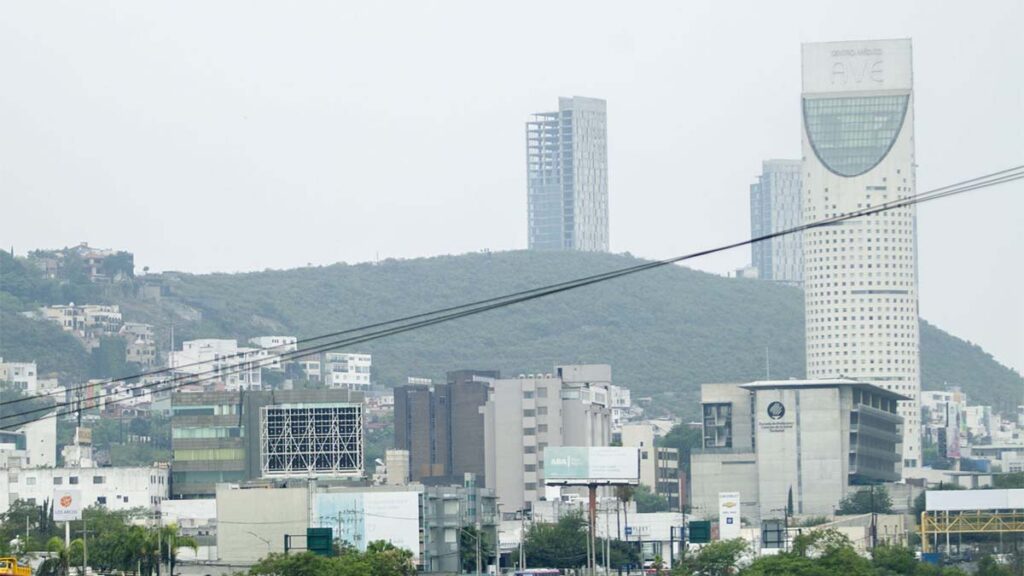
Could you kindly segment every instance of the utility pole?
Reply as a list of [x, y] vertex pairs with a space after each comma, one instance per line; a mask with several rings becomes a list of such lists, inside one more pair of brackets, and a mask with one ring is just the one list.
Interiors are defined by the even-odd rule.
[[[88, 556], [87, 539], [90, 532], [87, 528], [87, 519], [84, 509], [82, 513], [83, 528], [80, 532], [83, 538], [83, 552], [82, 575], [84, 576], [86, 573], [88, 562]], [[70, 537], [68, 532], [66, 532], [66, 538], [69, 542]], [[70, 541], [66, 546], [70, 547]], [[65, 526], [70, 526], [67, 522]]]
[[481, 559], [481, 525], [478, 517], [475, 523], [476, 552], [476, 572], [477, 576], [481, 576], [481, 570], [482, 566]]

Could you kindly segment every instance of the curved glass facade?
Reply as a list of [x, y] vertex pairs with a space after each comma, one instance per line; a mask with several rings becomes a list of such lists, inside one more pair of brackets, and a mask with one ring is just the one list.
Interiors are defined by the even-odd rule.
[[885, 158], [901, 130], [909, 102], [909, 95], [825, 98], [803, 98], [804, 123], [810, 143], [819, 160], [833, 173], [846, 177], [858, 176], [869, 171]]

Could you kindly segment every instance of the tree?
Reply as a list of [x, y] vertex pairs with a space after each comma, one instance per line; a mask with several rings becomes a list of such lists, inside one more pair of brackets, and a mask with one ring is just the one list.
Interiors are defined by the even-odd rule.
[[886, 514], [892, 513], [892, 502], [887, 490], [881, 486], [873, 486], [866, 489], [862, 489], [843, 498], [836, 512], [839, 515], [851, 515], [875, 513]]
[[528, 565], [564, 569], [576, 568], [584, 565], [587, 558], [586, 523], [581, 512], [576, 511], [565, 515], [555, 523], [535, 523], [527, 530], [524, 545]]
[[981, 558], [978, 563], [976, 573], [975, 571], [976, 576], [1013, 576], [1013, 572], [1010, 567], [1001, 565], [990, 555], [986, 555]]
[[604, 539], [597, 539], [597, 554], [599, 563], [614, 569], [626, 568], [628, 566], [635, 566], [640, 564], [640, 556], [637, 546], [633, 543], [616, 539], [612, 539], [607, 545], [610, 550], [609, 558], [605, 560], [605, 551], [606, 545]]
[[737, 573], [740, 564], [748, 549], [748, 544], [744, 539], [737, 539], [717, 541], [702, 547], [695, 555], [684, 554], [673, 571], [673, 576], [687, 576], [691, 575], [712, 576], [726, 576]]
[[417, 572], [412, 560], [412, 552], [397, 547], [389, 542], [380, 540], [369, 542], [364, 556], [369, 565], [369, 576], [412, 576]]
[[693, 450], [702, 447], [703, 443], [702, 431], [696, 428], [692, 428], [688, 425], [684, 423], [675, 425], [658, 443], [659, 446], [669, 447], [678, 449], [679, 457], [680, 467], [688, 473], [690, 469], [690, 458]]
[[1024, 473], [1020, 472], [1015, 473], [1010, 473], [995, 475], [993, 475], [993, 488], [1000, 489], [1019, 489], [1024, 488]]
[[666, 498], [658, 494], [653, 493], [650, 488], [644, 485], [638, 485], [635, 490], [633, 496], [636, 503], [638, 513], [664, 512], [669, 510], [669, 503]]
[[615, 497], [623, 504], [624, 520], [624, 525], [628, 527], [629, 526], [628, 515], [628, 503], [633, 497], [636, 488], [632, 486], [623, 484], [615, 486]]
[[198, 550], [198, 544], [193, 537], [180, 535], [177, 524], [173, 523], [159, 528], [160, 533], [161, 559], [168, 564], [169, 569], [169, 573], [173, 575], [177, 562], [178, 551], [183, 548], [187, 548], [195, 552]]
[[54, 537], [49, 540], [46, 549], [52, 555], [44, 561], [39, 570], [39, 576], [68, 576], [70, 572], [70, 566], [83, 556], [84, 545], [81, 539], [76, 539], [71, 541], [70, 546], [65, 546], [64, 540], [58, 537]]
[[871, 551], [872, 563], [877, 570], [879, 574], [884, 576], [893, 575], [914, 574], [918, 563], [915, 558], [913, 550], [902, 546], [880, 545]]
[[474, 572], [476, 568], [477, 550], [477, 540], [480, 539], [480, 545], [479, 550], [481, 567], [485, 567], [491, 563], [495, 557], [494, 552], [494, 545], [490, 533], [481, 531], [473, 526], [464, 526], [460, 532], [460, 541], [459, 545], [461, 564], [464, 571], [469, 572]]

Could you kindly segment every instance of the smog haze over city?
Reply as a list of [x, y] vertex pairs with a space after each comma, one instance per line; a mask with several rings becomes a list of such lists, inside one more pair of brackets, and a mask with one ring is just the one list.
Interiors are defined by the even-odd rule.
[[[159, 5], [144, 3], [16, 3], [0, 13], [0, 66], [7, 73], [0, 100], [4, 129], [0, 175], [7, 215], [0, 239], [17, 252], [79, 243], [130, 248], [141, 267], [194, 272], [243, 271], [526, 247], [524, 123], [530, 113], [547, 109], [557, 96], [588, 95], [608, 101], [610, 250], [661, 259], [748, 237], [747, 190], [763, 159], [800, 157], [800, 43], [867, 38], [913, 38], [919, 190], [927, 190], [1016, 163], [1024, 149], [1024, 75], [1017, 73], [1024, 48], [1018, 29], [1024, 6], [1012, 0], [975, 9], [961, 3], [820, 2], [654, 3], [635, 6], [591, 2], [486, 4], [449, 2], [377, 4], [232, 2]], [[984, 347], [1005, 363], [1024, 370], [1024, 306], [1020, 300], [1023, 193], [1016, 184], [920, 208], [921, 315]], [[696, 268], [724, 274], [749, 262], [749, 250], [742, 249], [690, 262]]]
[[0, 576], [111, 574], [210, 576], [502, 575], [537, 576], [777, 574], [958, 576], [1024, 573], [1024, 1], [604, 1], [170, 2], [6, 2], [0, 17]]

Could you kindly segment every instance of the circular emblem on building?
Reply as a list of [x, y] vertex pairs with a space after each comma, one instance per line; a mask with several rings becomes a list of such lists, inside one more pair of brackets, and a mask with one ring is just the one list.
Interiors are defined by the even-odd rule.
[[767, 409], [767, 413], [770, 418], [774, 420], [778, 420], [782, 418], [785, 414], [785, 407], [781, 402], [777, 401], [773, 401], [768, 405]]

